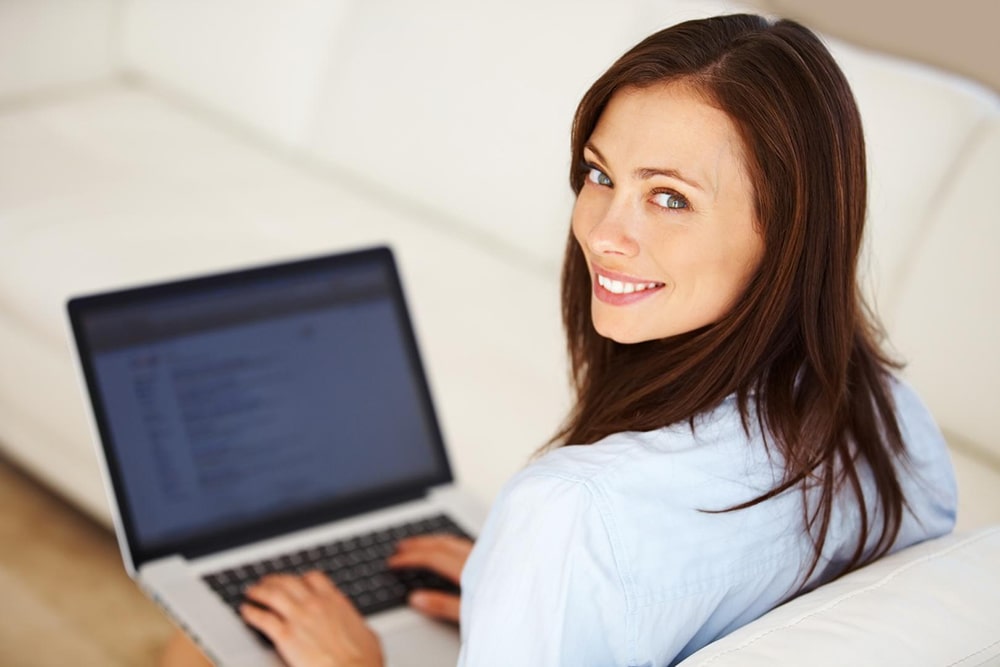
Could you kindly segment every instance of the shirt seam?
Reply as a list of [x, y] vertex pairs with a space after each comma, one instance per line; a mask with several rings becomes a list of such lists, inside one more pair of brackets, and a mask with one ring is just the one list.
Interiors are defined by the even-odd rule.
[[[552, 468], [537, 470], [527, 468], [521, 472], [536, 475], [543, 475], [560, 478], [569, 481], [584, 483], [607, 476], [621, 467], [629, 464], [632, 460], [631, 455], [637, 450], [643, 450], [643, 443], [631, 438], [628, 442], [614, 445], [616, 450], [610, 456], [609, 462], [592, 470], [588, 470], [586, 474], [572, 473], [563, 470], [552, 463], [548, 463]], [[586, 447], [602, 446], [600, 442], [592, 445], [582, 445]]]
[[583, 478], [553, 470], [534, 470], [524, 477], [547, 477], [570, 482], [583, 488], [594, 502], [610, 547], [615, 570], [625, 601], [626, 614], [625, 623], [625, 638], [626, 650], [631, 659], [626, 664], [638, 664], [638, 624], [634, 621], [634, 617], [640, 607], [636, 605], [634, 580], [624, 558], [624, 550], [611, 509], [609, 500], [601, 487], [590, 478]]
[[636, 602], [635, 585], [630, 569], [625, 561], [625, 552], [614, 519], [609, 500], [600, 486], [588, 478], [583, 484], [588, 490], [595, 502], [609, 543], [616, 570], [625, 600], [626, 613], [625, 624], [625, 633], [626, 650], [629, 657], [627, 664], [634, 665], [638, 664], [638, 625], [635, 621], [635, 616], [639, 608]]

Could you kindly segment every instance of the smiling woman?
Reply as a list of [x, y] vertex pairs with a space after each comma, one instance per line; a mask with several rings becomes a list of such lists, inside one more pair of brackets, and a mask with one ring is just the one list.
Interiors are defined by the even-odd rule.
[[[944, 441], [926, 409], [880, 349], [876, 324], [861, 299], [855, 276], [865, 217], [865, 150], [858, 110], [842, 72], [813, 33], [793, 22], [738, 15], [683, 23], [654, 34], [623, 55], [586, 93], [573, 120], [571, 185], [576, 195], [562, 278], [563, 313], [577, 402], [550, 447], [504, 487], [474, 548], [465, 540], [434, 538], [402, 544], [392, 563], [431, 568], [461, 582], [462, 665], [668, 665], [678, 661], [790, 598], [895, 550], [950, 531], [955, 519], [955, 483]], [[371, 631], [327, 579], [316, 574], [267, 578], [249, 591], [245, 619], [271, 637], [292, 665], [375, 665], [382, 659]], [[454, 619], [459, 600], [419, 595], [410, 603], [431, 615]]]
[[563, 264], [563, 312], [577, 401], [549, 450], [505, 487], [463, 573], [462, 626], [465, 664], [671, 665], [789, 598], [894, 550], [949, 531], [954, 524], [955, 486], [943, 440], [917, 396], [894, 376], [857, 287], [856, 270], [865, 217], [865, 151], [859, 115], [847, 82], [828, 51], [809, 30], [793, 22], [741, 15], [687, 22], [654, 34], [623, 55], [585, 94], [574, 117], [570, 182], [577, 196]]

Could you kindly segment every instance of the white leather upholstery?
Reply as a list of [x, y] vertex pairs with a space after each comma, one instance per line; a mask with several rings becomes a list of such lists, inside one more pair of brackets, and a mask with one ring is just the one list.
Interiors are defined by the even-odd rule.
[[911, 361], [906, 373], [934, 409], [936, 417], [946, 427], [991, 455], [995, 462], [1000, 462], [1000, 422], [997, 418], [997, 408], [1000, 404], [1000, 303], [997, 290], [1000, 281], [1000, 110], [987, 121], [980, 121], [968, 137], [962, 159], [953, 162], [929, 205], [922, 236], [912, 245], [898, 296], [887, 311], [898, 349]]
[[119, 2], [115, 0], [89, 0], [85, 2], [64, 2], [60, 0], [13, 0], [0, 3], [0, 98], [45, 94], [62, 88], [110, 79], [116, 67], [113, 50], [114, 18]]
[[355, 3], [345, 0], [288, 0], [282, 3], [265, 0], [219, 0], [204, 2], [197, 0], [137, 0], [125, 4], [120, 35], [124, 70], [145, 79], [286, 144], [298, 144], [312, 119], [321, 82], [341, 43], [344, 19]]
[[[962, 164], [981, 125], [1000, 122], [1000, 103], [996, 95], [915, 64], [868, 52], [830, 40], [832, 49], [849, 79], [862, 114], [869, 160], [869, 216], [867, 232], [873, 253], [866, 256], [868, 277], [880, 311], [886, 318], [891, 333], [895, 334], [891, 318], [894, 304], [905, 283], [912, 253], [921, 242], [944, 190], [949, 187], [953, 172]], [[987, 192], [976, 195], [975, 208], [985, 203]], [[1000, 429], [993, 433], [1000, 441]]]
[[948, 441], [952, 443], [951, 458], [955, 471], [959, 492], [956, 531], [963, 532], [998, 523], [997, 510], [1000, 506], [1000, 473], [996, 471], [995, 463], [981, 455], [976, 447], [952, 435]]
[[685, 667], [764, 667], [801, 664], [819, 667], [909, 665], [931, 665], [966, 666], [996, 664], [1000, 657], [1000, 624], [995, 613], [983, 612], [996, 607], [996, 592], [1000, 584], [1000, 528], [994, 527], [966, 536], [954, 535], [934, 540], [886, 558], [790, 602], [699, 651], [681, 663]]

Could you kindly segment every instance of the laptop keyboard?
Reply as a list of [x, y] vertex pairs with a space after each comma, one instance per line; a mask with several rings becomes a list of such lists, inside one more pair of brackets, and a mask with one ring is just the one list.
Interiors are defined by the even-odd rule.
[[447, 580], [427, 570], [389, 570], [385, 561], [394, 551], [397, 542], [408, 537], [426, 534], [450, 534], [468, 538], [467, 534], [444, 514], [337, 541], [277, 557], [229, 569], [203, 577], [204, 581], [236, 612], [244, 600], [243, 590], [266, 575], [278, 573], [301, 574], [311, 570], [320, 570], [326, 573], [362, 614], [367, 615], [403, 605], [409, 592], [419, 588], [440, 590], [459, 594], [459, 587]]

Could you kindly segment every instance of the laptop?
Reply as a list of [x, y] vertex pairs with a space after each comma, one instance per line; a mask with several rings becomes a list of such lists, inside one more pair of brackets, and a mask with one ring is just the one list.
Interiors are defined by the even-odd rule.
[[384, 561], [400, 538], [423, 533], [477, 534], [486, 509], [454, 482], [392, 253], [380, 247], [70, 299], [67, 307], [78, 359], [89, 397], [119, 545], [128, 575], [199, 644], [210, 660], [220, 665], [267, 666], [283, 664], [267, 640], [246, 626], [237, 613], [244, 587], [270, 572], [325, 571], [352, 600], [380, 636], [388, 665], [454, 665], [460, 649], [456, 627], [422, 617], [404, 605], [407, 593], [417, 587], [448, 588], [452, 584], [425, 571], [386, 571]]

